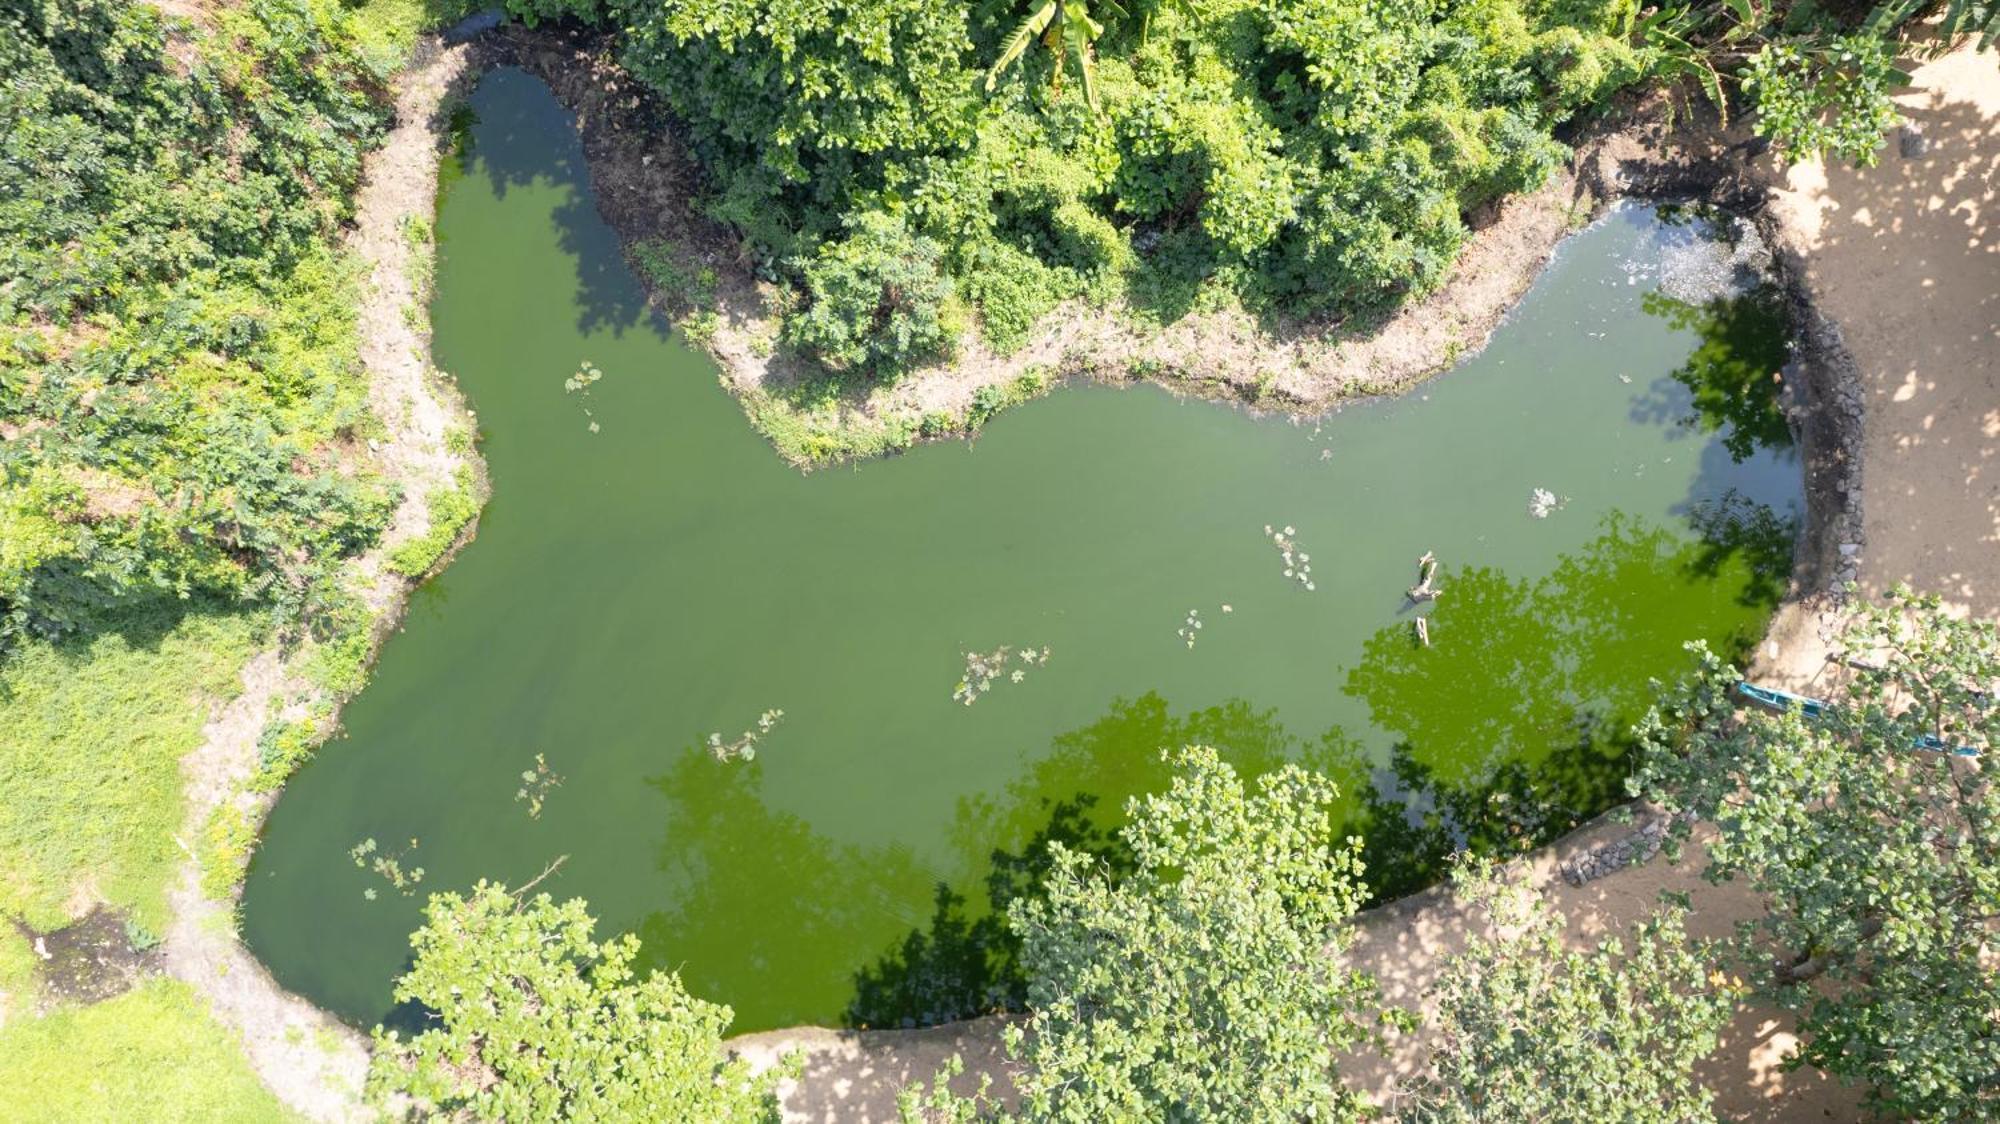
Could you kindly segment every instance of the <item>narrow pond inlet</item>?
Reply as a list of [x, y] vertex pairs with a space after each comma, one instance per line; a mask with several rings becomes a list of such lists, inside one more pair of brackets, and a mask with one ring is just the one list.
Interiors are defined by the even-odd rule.
[[[386, 1017], [425, 894], [492, 879], [518, 885], [568, 855], [543, 890], [588, 899], [602, 933], [630, 930], [697, 995], [734, 1006], [737, 1032], [794, 1024], [909, 1025], [991, 1010], [1013, 987], [992, 903], [1033, 886], [1048, 839], [1105, 849], [1126, 798], [1165, 785], [1162, 747], [1212, 743], [1246, 771], [1301, 760], [1336, 777], [1369, 841], [1370, 883], [1386, 895], [1420, 887], [1458, 842], [1500, 848], [1540, 838], [1623, 798], [1622, 734], [1651, 697], [1647, 682], [1691, 667], [1686, 640], [1733, 652], [1759, 635], [1785, 585], [1802, 484], [1770, 377], [1785, 354], [1780, 304], [1744, 278], [1752, 253], [1704, 215], [1624, 207], [1572, 238], [1481, 355], [1405, 396], [1301, 423], [1142, 388], [1074, 385], [995, 418], [977, 438], [803, 476], [775, 457], [699, 356], [652, 314], [596, 209], [568, 115], [533, 78], [499, 70], [477, 87], [469, 147], [441, 202], [434, 351], [477, 408], [495, 492], [474, 544], [422, 591], [333, 742], [286, 787], [251, 868], [243, 905], [244, 938], [284, 985], [365, 1026]], [[350, 853], [367, 840], [424, 880], [399, 888]], [[1435, 600], [1411, 601], [1425, 553], [1436, 559]]]

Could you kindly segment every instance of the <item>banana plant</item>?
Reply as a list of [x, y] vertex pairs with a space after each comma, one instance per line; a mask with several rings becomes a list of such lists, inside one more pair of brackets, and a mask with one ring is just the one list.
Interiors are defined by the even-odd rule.
[[[1060, 95], [1066, 63], [1073, 59], [1083, 85], [1085, 100], [1093, 111], [1099, 110], [1093, 45], [1106, 28], [1089, 14], [1088, 0], [1040, 0], [1004, 42], [999, 56], [988, 73], [985, 85], [989, 92], [994, 89], [1000, 76], [1022, 58], [1031, 43], [1038, 38], [1053, 56], [1052, 88]], [[1121, 16], [1123, 11], [1114, 0], [1105, 0], [1106, 6]]]
[[1646, 15], [1634, 29], [1639, 44], [1654, 54], [1653, 73], [1670, 82], [1684, 78], [1695, 81], [1727, 125], [1728, 101], [1723, 88], [1724, 76], [1716, 62], [1754, 40], [1770, 22], [1770, 10], [1756, 8], [1752, 0], [1725, 0], [1719, 7], [1698, 7], [1691, 3], [1664, 5]]

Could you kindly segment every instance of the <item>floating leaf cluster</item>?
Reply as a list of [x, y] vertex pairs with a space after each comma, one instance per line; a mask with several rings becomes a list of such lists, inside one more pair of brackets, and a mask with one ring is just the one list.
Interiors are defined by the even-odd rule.
[[1264, 532], [1279, 552], [1283, 562], [1283, 576], [1295, 582], [1308, 592], [1317, 589], [1311, 578], [1310, 555], [1302, 550], [1294, 537], [1297, 533], [1293, 526], [1287, 525], [1280, 529], [1275, 529], [1270, 525], [1265, 525]]
[[562, 785], [564, 778], [549, 768], [542, 753], [536, 753], [534, 767], [520, 773], [522, 786], [517, 792], [515, 799], [517, 803], [527, 803], [530, 818], [539, 818], [547, 795], [553, 789]]
[[[417, 885], [422, 882], [425, 875], [424, 867], [415, 866], [405, 869], [403, 862], [418, 846], [418, 839], [410, 839], [407, 846], [393, 853], [382, 851], [372, 836], [350, 849], [349, 855], [357, 868], [371, 871], [381, 877], [404, 897], [414, 896]], [[366, 900], [376, 900], [377, 894], [373, 886], [365, 889], [363, 895]]]
[[1182, 627], [1177, 631], [1177, 635], [1184, 641], [1187, 648], [1191, 650], [1195, 647], [1197, 634], [1203, 626], [1198, 609], [1190, 609]]
[[1003, 676], [1013, 683], [1020, 683], [1026, 678], [1026, 667], [1009, 667], [1010, 654], [1023, 666], [1046, 665], [1051, 653], [1048, 647], [1024, 647], [1017, 651], [1010, 646], [1003, 646], [989, 653], [965, 653], [965, 672], [952, 693], [953, 701], [969, 706]]
[[755, 758], [757, 745], [784, 717], [783, 709], [768, 709], [761, 714], [753, 728], [745, 731], [734, 739], [725, 741], [722, 734], [718, 732], [711, 733], [707, 740], [707, 748], [718, 761], [744, 760], [749, 761]]
[[[602, 378], [602, 371], [588, 360], [582, 360], [577, 371], [565, 380], [564, 385], [566, 393], [579, 394], [587, 401], [591, 387]], [[582, 407], [585, 416], [591, 419], [588, 428], [592, 434], [599, 432], [600, 428], [587, 404]]]

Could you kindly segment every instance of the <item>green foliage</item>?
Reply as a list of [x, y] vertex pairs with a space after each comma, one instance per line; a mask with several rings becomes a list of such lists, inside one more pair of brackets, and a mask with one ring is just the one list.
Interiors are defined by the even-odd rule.
[[902, 220], [875, 211], [850, 217], [846, 237], [825, 243], [799, 267], [807, 302], [784, 326], [787, 340], [837, 370], [870, 374], [893, 373], [914, 363], [947, 353], [955, 341], [945, 328], [946, 304], [952, 297], [951, 285], [941, 271], [941, 250], [933, 240], [913, 234]]
[[377, 94], [395, 57], [396, 35], [359, 36], [355, 16], [328, 0], [250, 0], [173, 31], [154, 5], [80, 0], [74, 3], [14, 5], [0, 16], [0, 124], [8, 157], [0, 173], [0, 395], [8, 433], [0, 457], [0, 645], [87, 628], [120, 603], [164, 595], [266, 598], [288, 610], [309, 610], [313, 598], [283, 595], [323, 576], [318, 564], [363, 550], [384, 525], [393, 498], [372, 473], [338, 471], [369, 419], [353, 341], [353, 273], [332, 251], [366, 147], [384, 121]]
[[[978, 311], [990, 344], [1008, 352], [1062, 299], [1133, 297], [1141, 315], [1168, 318], [1233, 302], [1284, 313], [1343, 312], [1388, 304], [1437, 284], [1465, 236], [1462, 212], [1541, 182], [1567, 154], [1550, 131], [1643, 73], [1642, 59], [1627, 43], [1634, 13], [1630, 0], [1544, 5], [1511, 0], [1215, 0], [1203, 3], [960, 5], [941, 0], [841, 0], [803, 7], [758, 0], [716, 7], [609, 0], [604, 18], [624, 30], [623, 61], [689, 123], [696, 149], [716, 179], [708, 210], [737, 227], [767, 273], [805, 296], [796, 303], [869, 324], [868, 285], [843, 304], [823, 305], [824, 273], [844, 271], [857, 226], [896, 222], [938, 247], [940, 272]], [[831, 365], [852, 364], [856, 350], [831, 325], [795, 327]], [[923, 357], [908, 351], [863, 349], [883, 374]], [[1065, 75], [1082, 80], [1083, 97], [1063, 96]]]
[[1833, 36], [1822, 42], [1806, 41], [1769, 43], [1748, 61], [1740, 82], [1758, 109], [1754, 125], [1758, 135], [1769, 136], [1790, 160], [1807, 159], [1823, 155], [1865, 166], [1874, 164], [1885, 133], [1900, 119], [1889, 93], [1903, 79], [1894, 66], [1894, 44], [1870, 33]]
[[213, 810], [198, 841], [198, 863], [200, 870], [200, 887], [205, 897], [218, 902], [230, 902], [241, 882], [257, 838], [257, 826], [239, 805], [226, 800]]
[[2000, 915], [2000, 790], [1976, 760], [1917, 747], [1921, 737], [1991, 755], [2000, 743], [2000, 713], [1992, 693], [2000, 682], [2000, 637], [1992, 623], [1953, 619], [1936, 602], [1898, 589], [1883, 604], [1862, 606], [1833, 653], [1853, 670], [1853, 681], [1821, 720], [1738, 710], [1731, 693], [1738, 674], [1704, 652], [1704, 674], [1663, 702], [1641, 727], [1645, 753], [1632, 792], [1715, 823], [1705, 874], [1711, 882], [1742, 881], [1770, 905], [1767, 915], [1746, 926], [1736, 948], [1756, 989], [1797, 1010], [1802, 1044], [1794, 1060], [1869, 1085], [1871, 1099], [1897, 1118], [1945, 1121], [1989, 1118], [2000, 1109], [2000, 1037], [1994, 1022], [2000, 1003], [1995, 923]]
[[[772, 202], [792, 184], [807, 194], [851, 181], [878, 181], [898, 158], [952, 147], [967, 136], [973, 74], [960, 62], [968, 41], [964, 8], [950, 0], [836, 0], [810, 5], [747, 3], [657, 5], [634, 0], [617, 0], [628, 36], [623, 56], [628, 69], [657, 88], [691, 129], [696, 144], [730, 182], [730, 188]], [[792, 246], [769, 245], [774, 253], [789, 255]]]
[[407, 1094], [423, 1116], [461, 1115], [484, 1120], [591, 1120], [664, 1119], [723, 1122], [779, 1120], [774, 1088], [784, 1069], [753, 1077], [745, 1061], [725, 1057], [719, 1046], [732, 1012], [689, 996], [675, 974], [634, 975], [639, 942], [629, 934], [601, 943], [592, 938], [593, 921], [580, 898], [557, 905], [546, 893], [521, 901], [501, 886], [481, 881], [468, 898], [451, 892], [430, 897], [423, 925], [411, 938], [415, 964], [396, 984], [396, 1001], [420, 1003], [435, 1014], [436, 1025], [409, 1040], [378, 1028], [369, 1088], [376, 1097]]
[[[1327, 780], [1289, 765], [1259, 778], [1253, 793], [1211, 749], [1191, 748], [1168, 755], [1178, 774], [1167, 792], [1132, 800], [1121, 836], [1132, 861], [1129, 873], [1115, 881], [1095, 858], [1052, 842], [1045, 895], [1017, 900], [1008, 916], [1030, 978], [1028, 1024], [1008, 1029], [1008, 1053], [1022, 1065], [1020, 1118], [1030, 1120], [1359, 1120], [1363, 1107], [1332, 1072], [1331, 1055], [1364, 1039], [1363, 1013], [1373, 1016], [1374, 984], [1328, 956], [1345, 940], [1336, 926], [1354, 913], [1363, 896], [1357, 840], [1336, 840], [1336, 791]], [[905, 1119], [1005, 1116], [993, 1106], [954, 1096], [939, 1082], [904, 1095]]]
[[[1074, 64], [1084, 90], [1086, 102], [1093, 111], [1099, 108], [1096, 80], [1095, 43], [1105, 27], [1089, 15], [1087, 0], [1037, 0], [1028, 13], [1004, 40], [999, 56], [986, 76], [985, 89], [992, 91], [1000, 77], [1022, 57], [1031, 43], [1039, 38], [1050, 53], [1051, 91], [1059, 97], [1066, 68]], [[1117, 8], [1114, 0], [1109, 6]]]
[[155, 977], [120, 996], [85, 1007], [60, 1009], [38, 1017], [13, 1012], [0, 1032], [0, 1089], [10, 1090], [9, 1102], [0, 1113], [10, 1119], [75, 1122], [113, 1120], [190, 1121], [218, 1124], [264, 1124], [295, 1119], [257, 1079], [232, 1032], [215, 1021], [190, 987], [177, 981]]
[[1694, 1065], [1714, 1049], [1735, 1005], [1732, 996], [1710, 985], [1712, 950], [1688, 939], [1678, 911], [1664, 911], [1635, 928], [1630, 943], [1609, 936], [1587, 951], [1568, 949], [1562, 938], [1563, 921], [1534, 888], [1501, 881], [1489, 860], [1464, 860], [1454, 872], [1454, 889], [1473, 906], [1473, 933], [1464, 950], [1447, 957], [1434, 986], [1436, 1046], [1423, 1073], [1397, 1096], [1396, 1119], [1417, 1124], [1474, 1124], [1479, 1121], [1584, 1120], [1688, 1124], [1715, 1119], [1710, 1091], [1695, 1080]]
[[399, 545], [390, 555], [389, 567], [396, 572], [412, 578], [419, 578], [430, 573], [478, 513], [480, 507], [475, 482], [469, 467], [461, 466], [452, 485], [434, 490], [425, 498], [430, 519], [426, 532]]
[[1635, 28], [1647, 69], [1668, 82], [1691, 81], [1726, 121], [1732, 108], [1729, 86], [1738, 85], [1754, 110], [1753, 128], [1789, 160], [1823, 157], [1873, 165], [1885, 133], [1900, 119], [1890, 93], [1909, 79], [1894, 63], [1900, 54], [1947, 48], [1962, 36], [1976, 36], [1980, 50], [1989, 49], [2000, 34], [2000, 4], [1992, 0], [1947, 0], [1937, 21], [1911, 28], [1941, 6], [1924, 0], [1880, 0], [1872, 6], [1824, 5], [1809, 0], [1759, 5], [1750, 0], [1688, 0], [1651, 9]]
[[323, 704], [312, 713], [295, 721], [274, 721], [265, 727], [258, 739], [259, 767], [248, 787], [252, 792], [274, 792], [308, 759], [331, 731], [330, 707]]
[[64, 903], [81, 884], [157, 931], [165, 926], [164, 888], [182, 853], [174, 840], [184, 816], [180, 759], [199, 744], [210, 702], [236, 692], [238, 671], [258, 638], [254, 622], [241, 615], [187, 611], [169, 602], [126, 609], [96, 636], [58, 642], [28, 641], [0, 669], [0, 870], [0, 914], [20, 916], [41, 928], [67, 922]]

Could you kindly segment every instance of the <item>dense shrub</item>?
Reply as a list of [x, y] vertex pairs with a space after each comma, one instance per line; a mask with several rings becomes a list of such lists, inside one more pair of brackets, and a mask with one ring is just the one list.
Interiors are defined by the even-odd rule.
[[808, 304], [786, 326], [788, 341], [835, 369], [868, 372], [900, 368], [949, 350], [953, 335], [945, 328], [945, 306], [951, 298], [951, 284], [941, 271], [941, 250], [933, 240], [913, 234], [902, 220], [876, 212], [863, 212], [850, 219], [845, 238], [822, 243], [817, 252], [798, 265]]
[[[1003, 351], [1021, 344], [1040, 317], [1064, 299], [1130, 296], [1149, 314], [1167, 317], [1234, 299], [1255, 311], [1342, 313], [1390, 304], [1438, 284], [1466, 236], [1464, 217], [1502, 196], [1539, 186], [1567, 156], [1555, 128], [1646, 76], [1690, 77], [1719, 98], [1740, 75], [1768, 131], [1787, 151], [1863, 155], [1888, 120], [1886, 35], [1896, 19], [1876, 18], [1851, 42], [1825, 9], [1803, 5], [1735, 6], [1708, 1], [1640, 11], [1638, 0], [1202, 0], [1063, 8], [1044, 40], [1017, 38], [1034, 7], [1005, 0], [826, 0], [809, 6], [750, 0], [719, 6], [651, 0], [509, 0], [524, 19], [569, 14], [622, 30], [622, 60], [682, 118], [716, 181], [709, 211], [737, 228], [769, 276], [810, 291], [806, 269], [842, 258], [855, 215], [883, 212], [936, 243], [954, 288], [977, 308], [989, 342]], [[891, 376], [914, 354], [873, 353], [872, 370]], [[799, 316], [824, 320], [826, 303], [801, 299]], [[828, 324], [793, 325], [800, 337], [826, 337]]]
[[209, 27], [170, 22], [151, 5], [78, 0], [7, 5], [0, 19], [0, 276], [0, 560], [0, 646], [26, 634], [58, 635], [88, 624], [104, 609], [140, 597], [206, 592], [249, 598], [307, 581], [316, 563], [358, 552], [376, 538], [393, 498], [374, 476], [336, 471], [337, 449], [358, 439], [368, 414], [353, 346], [352, 277], [330, 248], [358, 179], [361, 152], [383, 122], [377, 52], [363, 50], [343, 9], [328, 0], [259, 0], [213, 11]]
[[[622, 31], [622, 61], [681, 117], [716, 183], [708, 209], [737, 228], [765, 269], [801, 292], [789, 335], [830, 362], [887, 376], [937, 349], [926, 341], [927, 323], [894, 319], [887, 347], [857, 340], [879, 336], [869, 264], [887, 221], [935, 244], [944, 277], [977, 308], [990, 343], [1004, 350], [1023, 341], [1037, 320], [1064, 298], [1112, 299], [1133, 289], [1168, 316], [1221, 295], [1259, 307], [1343, 310], [1382, 303], [1435, 284], [1464, 236], [1460, 213], [1539, 182], [1563, 156], [1551, 128], [1638, 74], [1631, 0], [1393, 0], [1222, 0], [1093, 10], [1104, 26], [1091, 52], [1064, 51], [1066, 82], [1056, 83], [1057, 53], [1032, 47], [1002, 73], [986, 74], [1024, 14], [1010, 3], [953, 4], [945, 0], [835, 0], [805, 7], [754, 1], [724, 6], [613, 0], [510, 0], [518, 16], [595, 18]], [[1079, 57], [1091, 61], [1095, 108], [1080, 90]], [[857, 333], [830, 322], [835, 311], [863, 315]]]

